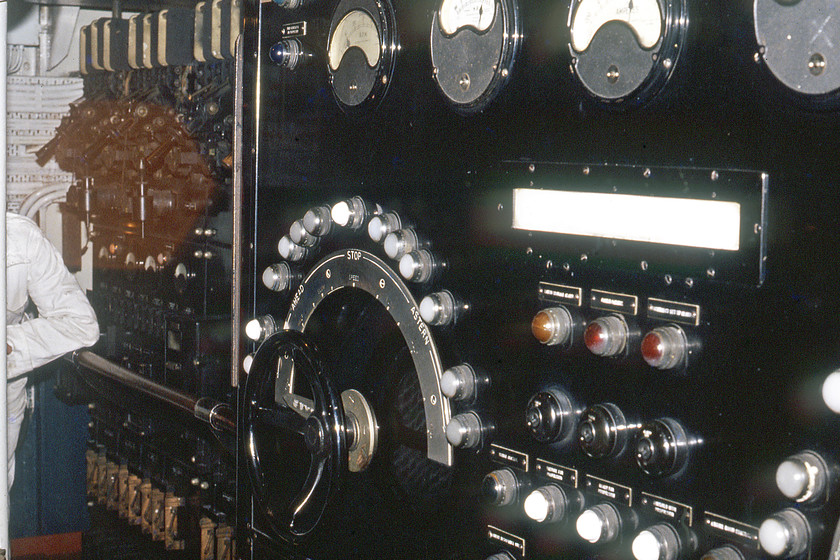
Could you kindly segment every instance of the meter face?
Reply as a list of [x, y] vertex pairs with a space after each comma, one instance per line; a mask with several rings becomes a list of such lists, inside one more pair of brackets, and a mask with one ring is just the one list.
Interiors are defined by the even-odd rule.
[[447, 101], [457, 112], [472, 113], [481, 111], [496, 97], [508, 80], [519, 48], [521, 33], [518, 6], [514, 0], [443, 0], [433, 15], [430, 42], [434, 78], [439, 89]]
[[379, 103], [389, 87], [394, 63], [393, 53], [397, 50], [394, 11], [388, 0], [341, 0], [332, 16], [327, 50], [330, 79], [335, 97], [342, 109], [349, 111], [358, 111]]
[[682, 50], [688, 23], [685, 0], [571, 0], [568, 23], [570, 40], [569, 46], [573, 59], [572, 65], [576, 76], [589, 93], [601, 101], [612, 103], [631, 101], [644, 102], [657, 93], [670, 77]]

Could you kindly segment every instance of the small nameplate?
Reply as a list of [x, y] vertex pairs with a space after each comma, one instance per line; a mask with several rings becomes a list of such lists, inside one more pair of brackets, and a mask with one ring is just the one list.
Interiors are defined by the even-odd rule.
[[640, 503], [642, 508], [653, 515], [665, 518], [678, 523], [685, 522], [690, 528], [693, 524], [693, 510], [691, 506], [672, 501], [650, 494], [642, 493]]
[[284, 25], [281, 29], [281, 36], [285, 38], [306, 36], [307, 30], [307, 22], [303, 21], [304, 22], [299, 22], [291, 23]]
[[505, 448], [496, 444], [492, 444], [490, 448], [490, 456], [495, 462], [522, 470], [527, 472], [529, 467], [529, 458], [527, 454]]
[[526, 543], [524, 538], [512, 534], [492, 526], [487, 525], [487, 535], [489, 540], [501, 544], [506, 548], [514, 552], [521, 557], [525, 557], [525, 547]]
[[627, 506], [632, 508], [632, 488], [602, 479], [586, 474], [584, 486], [586, 490], [590, 491], [610, 500]]
[[542, 301], [554, 303], [560, 303], [579, 307], [582, 305], [583, 293], [582, 288], [555, 284], [544, 282], [540, 282], [538, 289], [538, 298]]
[[593, 309], [608, 311], [612, 311], [629, 315], [636, 315], [638, 311], [638, 296], [610, 292], [599, 290], [591, 290], [590, 304]]
[[756, 549], [759, 549], [758, 528], [718, 515], [707, 512], [704, 515], [704, 525], [711, 531], [732, 541], [739, 543], [748, 545]]
[[657, 299], [649, 297], [647, 305], [647, 314], [649, 318], [673, 322], [682, 324], [695, 326], [699, 325], [700, 319], [700, 307], [696, 305]]
[[577, 470], [552, 463], [541, 459], [537, 459], [535, 465], [535, 469], [537, 473], [560, 484], [568, 486], [572, 488], [577, 488], [578, 480], [578, 475]]

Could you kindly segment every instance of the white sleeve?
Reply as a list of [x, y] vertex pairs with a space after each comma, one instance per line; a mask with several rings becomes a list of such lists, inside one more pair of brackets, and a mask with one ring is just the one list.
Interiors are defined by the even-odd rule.
[[77, 282], [64, 265], [61, 256], [53, 245], [47, 240], [33, 223], [21, 240], [26, 244], [25, 253], [28, 263], [28, 269], [26, 282], [28, 293], [38, 310], [38, 318], [7, 326], [7, 342], [12, 348], [11, 354], [7, 355], [8, 378], [17, 377], [51, 361], [64, 354], [82, 347], [93, 345], [99, 339], [99, 326], [93, 309]]

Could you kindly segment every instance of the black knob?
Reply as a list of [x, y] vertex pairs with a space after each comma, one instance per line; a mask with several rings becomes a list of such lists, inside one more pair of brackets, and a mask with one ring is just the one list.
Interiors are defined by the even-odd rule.
[[626, 448], [628, 441], [640, 427], [640, 424], [628, 422], [620, 409], [612, 403], [593, 405], [582, 414], [578, 431], [578, 440], [583, 451], [592, 458], [616, 457], [622, 454]]
[[662, 418], [643, 424], [638, 434], [636, 442], [636, 461], [640, 468], [648, 475], [657, 477], [670, 475], [677, 472], [686, 464], [689, 454], [690, 448], [700, 442], [695, 438], [689, 438], [681, 424], [676, 420], [669, 418]]
[[525, 412], [526, 423], [532, 435], [538, 442], [545, 443], [566, 440], [574, 433], [577, 426], [579, 412], [568, 395], [562, 389], [552, 388], [536, 394], [530, 399]]

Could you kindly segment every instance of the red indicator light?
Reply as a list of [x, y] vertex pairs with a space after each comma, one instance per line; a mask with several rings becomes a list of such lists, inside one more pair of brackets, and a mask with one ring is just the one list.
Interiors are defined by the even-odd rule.
[[584, 339], [586, 347], [594, 354], [602, 356], [608, 344], [609, 336], [605, 327], [597, 321], [591, 323], [585, 328]]
[[650, 365], [654, 367], [659, 367], [663, 360], [666, 351], [661, 337], [655, 332], [650, 332], [643, 339], [641, 347], [642, 358]]

